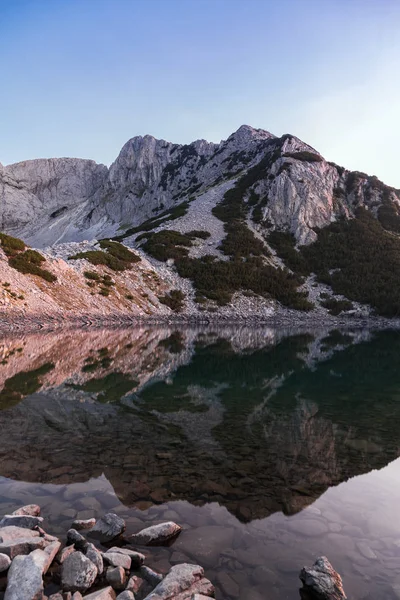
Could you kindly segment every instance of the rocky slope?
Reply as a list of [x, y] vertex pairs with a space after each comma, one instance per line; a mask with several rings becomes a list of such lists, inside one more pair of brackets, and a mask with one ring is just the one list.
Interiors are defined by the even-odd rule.
[[[397, 249], [400, 226], [400, 192], [363, 173], [352, 172], [327, 161], [315, 150], [294, 136], [277, 137], [266, 131], [243, 126], [225, 141], [215, 144], [200, 140], [188, 145], [173, 144], [147, 136], [133, 138], [127, 142], [110, 168], [92, 161], [66, 158], [28, 161], [0, 168], [0, 230], [19, 237], [32, 246], [43, 249], [59, 280], [67, 274], [76, 284], [74, 272], [84, 270], [84, 263], [72, 263], [67, 260], [77, 251], [87, 251], [87, 244], [71, 245], [87, 240], [93, 250], [97, 239], [114, 238], [140, 251], [144, 265], [164, 282], [164, 290], [180, 290], [185, 300], [180, 311], [187, 315], [239, 318], [254, 316], [265, 318], [284, 314], [292, 319], [290, 309], [312, 312], [314, 319], [345, 313], [365, 317], [371, 313], [370, 306], [379, 314], [392, 317], [400, 313], [395, 273], [400, 267]], [[57, 285], [38, 288], [47, 296], [36, 296], [39, 303], [27, 302], [26, 309], [39, 310], [42, 302], [54, 311], [71, 310], [72, 288], [63, 301], [54, 292]], [[21, 287], [21, 294], [29, 296], [29, 291], [39, 285], [36, 277], [25, 286], [0, 260], [0, 281], [11, 281]], [[78, 310], [105, 314], [122, 308], [115, 300], [100, 307], [90, 298], [74, 307]], [[143, 313], [133, 303], [126, 312], [136, 316]], [[154, 307], [148, 306], [144, 313], [157, 313], [160, 308], [156, 301]], [[137, 285], [134, 277], [125, 292], [130, 295]], [[342, 252], [335, 256], [335, 246]]]

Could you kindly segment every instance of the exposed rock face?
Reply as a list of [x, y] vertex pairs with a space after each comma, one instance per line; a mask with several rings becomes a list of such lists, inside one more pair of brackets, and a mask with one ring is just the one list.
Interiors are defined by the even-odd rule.
[[301, 590], [301, 595], [304, 600], [346, 600], [347, 597], [344, 591], [341, 577], [334, 569], [326, 557], [319, 557], [311, 568], [304, 567], [300, 574], [300, 578], [303, 583], [303, 587]]
[[102, 542], [107, 542], [112, 540], [120, 535], [125, 529], [125, 524], [124, 520], [117, 515], [112, 513], [108, 513], [98, 520], [96, 524], [88, 533], [93, 537], [100, 540]]
[[62, 586], [65, 591], [76, 592], [74, 591], [84, 592], [92, 586], [98, 574], [96, 565], [79, 551], [70, 555], [63, 563], [61, 576]]
[[163, 523], [149, 527], [133, 535], [129, 538], [129, 542], [133, 544], [146, 545], [161, 545], [179, 534], [182, 527], [171, 521], [169, 522]]
[[156, 215], [166, 209], [196, 196], [200, 200], [204, 191], [245, 172], [261, 160], [265, 160], [256, 190], [263, 200], [262, 215], [265, 222], [292, 232], [301, 243], [308, 243], [316, 237], [311, 228], [325, 226], [340, 215], [351, 216], [357, 206], [367, 206], [374, 210], [385, 200], [400, 205], [399, 194], [363, 174], [354, 174], [326, 161], [312, 148], [294, 136], [287, 135], [277, 138], [268, 132], [243, 125], [225, 141], [215, 144], [200, 140], [183, 146], [156, 139], [149, 135], [134, 137], [125, 144], [116, 160], [109, 169], [90, 160], [65, 158], [30, 160], [0, 168], [0, 229], [23, 238], [29, 243], [41, 247], [61, 241], [77, 241], [109, 236]]
[[147, 596], [147, 600], [165, 600], [174, 597], [188, 589], [203, 578], [204, 571], [201, 567], [184, 563], [173, 567], [172, 567], [166, 576], [155, 588], [152, 593]]

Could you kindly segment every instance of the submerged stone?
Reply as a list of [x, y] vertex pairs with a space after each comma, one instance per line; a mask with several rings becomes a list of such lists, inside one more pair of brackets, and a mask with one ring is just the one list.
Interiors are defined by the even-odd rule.
[[16, 510], [11, 514], [14, 515], [26, 515], [33, 516], [35, 517], [40, 515], [41, 509], [39, 505], [33, 504], [29, 504], [31, 505], [26, 505]]

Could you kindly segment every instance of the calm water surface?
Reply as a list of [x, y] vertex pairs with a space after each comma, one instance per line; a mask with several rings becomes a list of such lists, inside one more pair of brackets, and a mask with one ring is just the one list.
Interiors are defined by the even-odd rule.
[[87, 518], [113, 511], [125, 518], [129, 533], [168, 518], [182, 524], [184, 531], [170, 547], [150, 549], [147, 564], [164, 573], [174, 564], [184, 561], [200, 563], [217, 588], [217, 598], [248, 600], [298, 600], [300, 567], [312, 564], [316, 557], [325, 553], [342, 575], [349, 599], [399, 599], [400, 593], [400, 332], [341, 331], [291, 332], [264, 328], [194, 329], [141, 328], [125, 330], [80, 331], [1, 337], [0, 347], [0, 515], [26, 503], [40, 503], [48, 532], [63, 536], [74, 518]]

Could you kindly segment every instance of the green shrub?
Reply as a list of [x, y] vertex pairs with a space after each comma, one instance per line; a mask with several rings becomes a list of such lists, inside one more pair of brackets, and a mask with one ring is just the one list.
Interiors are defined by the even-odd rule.
[[202, 240], [208, 239], [211, 235], [208, 231], [202, 230], [194, 230], [187, 233], [185, 234], [190, 238], [195, 238], [204, 239]]
[[16, 255], [17, 253], [25, 250], [26, 246], [24, 242], [18, 238], [13, 237], [3, 233], [0, 233], [0, 243], [2, 248], [6, 255], [10, 257]]
[[149, 254], [156, 259], [164, 262], [169, 259], [178, 259], [187, 256], [188, 252], [187, 248], [192, 247], [192, 241], [188, 235], [172, 230], [165, 230], [148, 235], [148, 239], [143, 245], [143, 249]]
[[100, 247], [108, 252], [112, 256], [117, 259], [130, 264], [140, 262], [141, 260], [139, 256], [135, 253], [130, 250], [125, 246], [115, 241], [109, 240], [101, 240], [99, 243]]
[[308, 151], [297, 151], [299, 152], [285, 153], [282, 156], [289, 157], [302, 161], [309, 162], [322, 162], [323, 158], [319, 155], [317, 153], [313, 153]]
[[96, 266], [103, 265], [115, 271], [123, 271], [130, 268], [132, 263], [135, 263], [141, 260], [139, 256], [118, 242], [107, 240], [102, 240], [99, 245], [106, 251], [98, 250], [92, 250], [78, 253], [75, 255], [69, 257], [70, 260], [84, 259]]
[[94, 281], [98, 281], [100, 280], [100, 276], [97, 272], [93, 271], [84, 271], [83, 275], [88, 279]]
[[328, 310], [331, 315], [337, 316], [341, 313], [354, 309], [353, 303], [348, 300], [338, 300], [334, 298], [330, 298], [321, 302], [322, 306], [328, 309]]
[[165, 295], [158, 298], [161, 303], [168, 306], [172, 310], [176, 312], [181, 312], [185, 296], [183, 292], [175, 288]]
[[304, 275], [309, 275], [310, 271], [306, 261], [300, 252], [295, 249], [295, 240], [294, 235], [288, 232], [273, 231], [268, 234], [268, 243], [274, 248], [278, 255], [292, 271]]
[[54, 282], [57, 278], [50, 272], [40, 266], [46, 260], [43, 256], [34, 250], [29, 249], [24, 252], [15, 255], [9, 258], [9, 264], [11, 267], [24, 274], [30, 274], [38, 276], [49, 282]]
[[109, 289], [105, 288], [100, 288], [99, 293], [99, 294], [103, 296], [108, 297], [110, 293]]

